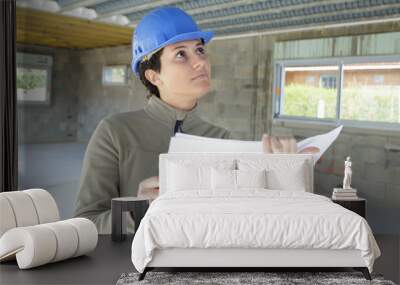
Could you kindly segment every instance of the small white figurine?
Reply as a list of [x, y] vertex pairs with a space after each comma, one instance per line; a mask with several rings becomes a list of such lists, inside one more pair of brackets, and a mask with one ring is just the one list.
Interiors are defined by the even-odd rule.
[[348, 156], [344, 164], [345, 164], [344, 176], [343, 185], [343, 189], [352, 189], [351, 184], [352, 172], [352, 168], [351, 170], [352, 163], [350, 159], [350, 156]]

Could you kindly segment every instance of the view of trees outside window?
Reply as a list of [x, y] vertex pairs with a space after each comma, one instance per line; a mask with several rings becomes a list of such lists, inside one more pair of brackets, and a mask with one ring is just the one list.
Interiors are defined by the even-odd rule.
[[374, 121], [381, 122], [400, 123], [400, 63], [369, 63], [365, 64], [351, 64], [343, 66], [344, 75], [342, 99], [342, 103], [341, 118], [351, 120]]
[[18, 67], [17, 70], [17, 96], [19, 102], [24, 100], [29, 101], [42, 101], [46, 100], [47, 84], [47, 70], [45, 69], [28, 68]]
[[[392, 62], [388, 63], [373, 63], [343, 64], [343, 70], [340, 118], [346, 120], [400, 123], [400, 62]], [[305, 117], [321, 119], [336, 119], [338, 87], [340, 80], [339, 65], [326, 66], [300, 66], [284, 68], [284, 84], [281, 96], [280, 114], [287, 116]]]
[[326, 119], [332, 119], [336, 118], [337, 91], [338, 66], [304, 66], [302, 67], [289, 67], [285, 68], [284, 86], [283, 88], [280, 115], [297, 116]]

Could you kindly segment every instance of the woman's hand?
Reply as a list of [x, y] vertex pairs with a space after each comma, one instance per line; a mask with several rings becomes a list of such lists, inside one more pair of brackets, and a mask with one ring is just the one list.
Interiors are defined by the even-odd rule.
[[319, 148], [315, 147], [309, 147], [304, 149], [300, 152], [298, 152], [296, 140], [291, 136], [279, 136], [281, 137], [274, 136], [270, 136], [267, 134], [263, 134], [262, 138], [263, 152], [269, 154], [290, 153], [303, 153], [301, 154], [308, 153], [315, 153], [319, 152]]
[[139, 184], [137, 197], [142, 197], [151, 199], [150, 200], [150, 202], [158, 197], [159, 193], [159, 178], [158, 176], [154, 176], [143, 180]]

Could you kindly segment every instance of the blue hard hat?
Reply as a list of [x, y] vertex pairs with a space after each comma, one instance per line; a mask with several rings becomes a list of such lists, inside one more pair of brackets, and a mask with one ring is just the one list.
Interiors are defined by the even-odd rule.
[[139, 64], [144, 57], [168, 45], [187, 40], [203, 39], [204, 43], [208, 43], [214, 35], [212, 32], [201, 31], [191, 16], [179, 8], [171, 7], [162, 7], [153, 10], [143, 17], [136, 27], [132, 40], [132, 57], [133, 57], [131, 65], [134, 73], [139, 77]]

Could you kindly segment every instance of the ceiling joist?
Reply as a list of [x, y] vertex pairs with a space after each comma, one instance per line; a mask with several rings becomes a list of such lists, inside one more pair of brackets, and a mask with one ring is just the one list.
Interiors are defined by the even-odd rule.
[[17, 42], [38, 45], [44, 45], [52, 47], [79, 49], [83, 49], [114, 46], [127, 45], [131, 44], [132, 28], [108, 24], [61, 15], [29, 9], [18, 8], [17, 9]]

